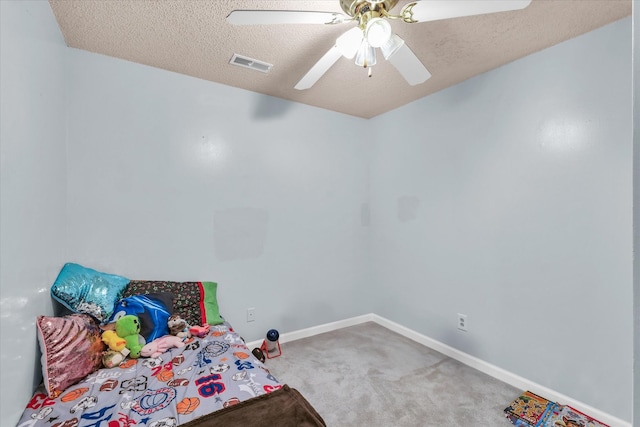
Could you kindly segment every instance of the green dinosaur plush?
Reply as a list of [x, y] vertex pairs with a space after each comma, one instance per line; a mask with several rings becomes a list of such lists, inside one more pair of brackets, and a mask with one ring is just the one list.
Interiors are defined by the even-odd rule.
[[139, 358], [142, 347], [138, 337], [140, 330], [140, 322], [137, 316], [133, 315], [126, 315], [119, 318], [116, 322], [115, 328], [118, 336], [126, 340], [126, 348], [130, 350], [129, 357], [134, 358]]

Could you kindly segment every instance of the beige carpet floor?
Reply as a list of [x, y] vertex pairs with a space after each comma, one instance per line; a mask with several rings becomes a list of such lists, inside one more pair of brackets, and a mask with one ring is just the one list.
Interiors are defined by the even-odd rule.
[[330, 427], [354, 426], [382, 427], [419, 426], [452, 427], [456, 426], [477, 427], [507, 427], [511, 425], [502, 412], [522, 391], [478, 371], [372, 322], [362, 324], [283, 344], [281, 356], [265, 360], [270, 371], [279, 381], [297, 389], [315, 408]]

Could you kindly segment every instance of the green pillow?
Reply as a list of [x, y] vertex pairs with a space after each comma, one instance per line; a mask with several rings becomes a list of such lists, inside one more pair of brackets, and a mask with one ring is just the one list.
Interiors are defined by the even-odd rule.
[[203, 312], [205, 313], [206, 323], [213, 325], [221, 324], [224, 320], [221, 318], [217, 301], [217, 282], [202, 282], [203, 294], [202, 302], [203, 306]]

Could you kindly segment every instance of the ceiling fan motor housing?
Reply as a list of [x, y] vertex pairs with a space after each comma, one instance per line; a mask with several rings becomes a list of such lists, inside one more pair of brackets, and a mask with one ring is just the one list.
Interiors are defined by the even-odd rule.
[[340, 0], [340, 4], [343, 11], [347, 14], [352, 17], [356, 17], [361, 11], [367, 11], [362, 9], [377, 10], [383, 7], [386, 11], [390, 11], [398, 2], [398, 0]]

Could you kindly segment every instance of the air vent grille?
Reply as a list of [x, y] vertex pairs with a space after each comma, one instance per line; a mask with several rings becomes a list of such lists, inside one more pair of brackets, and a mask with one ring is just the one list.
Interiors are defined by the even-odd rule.
[[269, 72], [273, 65], [268, 63], [251, 58], [236, 54], [234, 54], [230, 60], [230, 64], [239, 66], [251, 69], [265, 73]]

